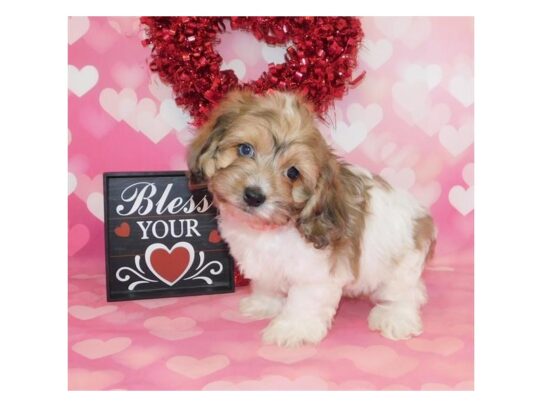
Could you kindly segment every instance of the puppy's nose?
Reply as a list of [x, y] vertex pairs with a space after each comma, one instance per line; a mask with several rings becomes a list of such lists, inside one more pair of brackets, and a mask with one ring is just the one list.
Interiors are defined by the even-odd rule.
[[256, 207], [261, 205], [265, 200], [266, 198], [262, 191], [259, 187], [246, 187], [244, 193], [244, 201], [250, 206]]

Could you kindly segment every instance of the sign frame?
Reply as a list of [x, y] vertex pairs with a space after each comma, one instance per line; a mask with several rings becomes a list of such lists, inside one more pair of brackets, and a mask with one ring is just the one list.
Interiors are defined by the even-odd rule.
[[[164, 280], [154, 269], [149, 267], [148, 256], [137, 255], [136, 263], [141, 276], [144, 272], [147, 278], [159, 278], [152, 283], [159, 283], [161, 279], [163, 287], [137, 290], [133, 289], [120, 292], [112, 287], [118, 283], [110, 281], [119, 270], [112, 263], [111, 257], [114, 250], [112, 246], [111, 227], [110, 211], [113, 199], [110, 193], [110, 185], [112, 180], [119, 179], [135, 179], [148, 178], [148, 180], [166, 178], [176, 178], [185, 183], [187, 191], [191, 194], [203, 194], [209, 198], [210, 207], [203, 213], [198, 214], [198, 216], [210, 215], [213, 219], [208, 225], [214, 224], [215, 236], [219, 236], [216, 218], [217, 213], [216, 208], [212, 203], [212, 196], [204, 185], [190, 185], [187, 171], [154, 171], [150, 172], [103, 172], [105, 254], [106, 268], [106, 290], [108, 302], [132, 300], [213, 294], [230, 293], [235, 291], [234, 274], [234, 262], [226, 242], [219, 237], [219, 242], [212, 242], [220, 248], [212, 251], [217, 252], [214, 256], [219, 256], [219, 260], [214, 260], [200, 268], [202, 264], [202, 251], [204, 259], [206, 250], [199, 250], [198, 246], [194, 246], [190, 243], [184, 245], [189, 249], [193, 246], [190, 256], [190, 264], [175, 282]], [[223, 265], [223, 272], [227, 274], [227, 281], [216, 286], [212, 284], [193, 286], [184, 286], [177, 283], [185, 280], [184, 275], [190, 273], [195, 262], [195, 251], [200, 257], [198, 269], [202, 271], [211, 263], [219, 263]], [[166, 244], [159, 245], [160, 240], [148, 239], [154, 242], [151, 246], [167, 246], [163, 249], [159, 248], [155, 249], [167, 252], [171, 255], [177, 246], [184, 246], [179, 242], [170, 247]], [[202, 236], [194, 241], [206, 239], [211, 243], [210, 236]], [[149, 274], [140, 268], [140, 263], [144, 263]], [[176, 215], [164, 215], [164, 219], [174, 217]], [[204, 276], [199, 278], [205, 280]], [[150, 251], [148, 246], [146, 251]]]

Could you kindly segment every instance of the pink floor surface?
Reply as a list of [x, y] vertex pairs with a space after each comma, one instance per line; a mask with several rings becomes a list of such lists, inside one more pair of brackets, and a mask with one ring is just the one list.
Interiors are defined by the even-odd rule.
[[425, 332], [418, 338], [394, 343], [368, 330], [366, 320], [370, 305], [362, 300], [342, 300], [333, 328], [327, 338], [320, 345], [289, 349], [260, 344], [259, 331], [266, 325], [265, 321], [250, 321], [238, 314], [237, 306], [240, 298], [248, 293], [246, 286], [232, 294], [147, 300], [109, 304], [104, 301], [104, 279], [102, 273], [93, 273], [101, 266], [97, 264], [91, 268], [92, 274], [83, 273], [70, 277], [69, 338], [69, 389], [216, 389], [264, 390], [281, 389], [343, 390], [382, 389], [473, 389], [473, 374], [472, 267], [467, 265], [427, 271], [426, 279], [431, 300], [424, 310]]
[[[105, 301], [105, 278], [102, 173], [106, 171], [144, 171], [185, 169], [185, 145], [191, 135], [186, 116], [174, 107], [170, 91], [147, 71], [148, 50], [141, 47], [138, 18], [74, 18], [69, 19], [69, 138], [68, 157], [69, 177], [68, 364], [70, 389], [424, 389], [473, 389], [474, 348], [473, 225], [474, 212], [473, 149], [473, 20], [469, 18], [362, 18], [366, 38], [359, 65], [368, 72], [363, 82], [335, 105], [334, 125], [321, 130], [345, 160], [366, 167], [388, 179], [395, 187], [406, 188], [431, 209], [440, 231], [435, 259], [424, 272], [430, 299], [423, 311], [425, 331], [419, 338], [393, 343], [368, 330], [366, 319], [371, 305], [364, 300], [343, 300], [330, 333], [321, 344], [293, 350], [261, 345], [259, 334], [266, 321], [249, 321], [239, 315], [236, 307], [249, 288], [242, 288], [231, 294], [111, 303]], [[269, 62], [283, 53], [257, 43], [247, 33], [224, 33], [226, 40], [219, 47], [225, 61], [243, 79], [255, 78]]]

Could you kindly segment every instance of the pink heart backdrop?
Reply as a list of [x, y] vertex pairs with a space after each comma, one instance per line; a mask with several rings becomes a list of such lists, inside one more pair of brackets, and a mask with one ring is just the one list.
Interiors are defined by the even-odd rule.
[[[338, 102], [330, 115], [331, 126], [322, 126], [323, 133], [347, 161], [367, 167], [398, 187], [407, 188], [431, 209], [440, 230], [435, 259], [425, 272], [430, 300], [424, 311], [425, 331], [422, 336], [405, 342], [391, 342], [368, 330], [366, 319], [370, 305], [364, 301], [343, 300], [330, 335], [319, 345], [292, 350], [261, 345], [258, 334], [266, 322], [246, 320], [236, 312], [239, 299], [248, 293], [245, 287], [233, 294], [113, 303], [105, 301], [102, 172], [109, 171], [185, 170], [185, 147], [192, 134], [188, 116], [175, 106], [170, 89], [149, 73], [146, 60], [150, 52], [139, 44], [143, 37], [137, 17], [107, 18], [74, 17], [69, 19], [68, 53], [69, 143], [68, 151], [69, 259], [69, 389], [473, 389], [473, 211], [474, 207], [473, 160], [473, 18], [388, 17], [362, 18], [366, 38], [359, 58], [360, 66], [368, 72], [363, 82]], [[263, 45], [244, 32], [226, 32], [219, 47], [225, 62], [243, 80], [257, 78], [270, 61], [281, 62], [285, 50]]]

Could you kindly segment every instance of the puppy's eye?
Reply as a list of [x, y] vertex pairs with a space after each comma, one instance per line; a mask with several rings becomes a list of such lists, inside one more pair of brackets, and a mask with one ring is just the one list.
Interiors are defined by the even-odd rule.
[[253, 157], [254, 155], [254, 151], [253, 146], [247, 143], [243, 143], [238, 146], [238, 152], [239, 156], [248, 157]]
[[292, 180], [296, 180], [299, 176], [300, 175], [298, 169], [292, 166], [287, 171], [286, 175]]

